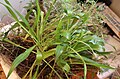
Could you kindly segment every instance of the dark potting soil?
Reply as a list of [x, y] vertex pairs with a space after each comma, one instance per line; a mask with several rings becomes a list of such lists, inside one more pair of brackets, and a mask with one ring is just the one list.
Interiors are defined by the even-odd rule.
[[[0, 45], [1, 43], [2, 47], [0, 47], [0, 52], [5, 55], [12, 61], [14, 61], [15, 58], [19, 55], [25, 51], [25, 50], [10, 44], [5, 42], [0, 42]], [[23, 62], [19, 64], [19, 65], [16, 69], [17, 72], [20, 77], [23, 77], [31, 67], [35, 60], [36, 59], [36, 55], [33, 53], [31, 53]], [[39, 68], [39, 73], [41, 74], [39, 74], [37, 79], [55, 79], [59, 79], [59, 78], [49, 66], [45, 64], [47, 63], [43, 62], [42, 62], [41, 66]], [[71, 72], [67, 73], [67, 74], [70, 79], [83, 79], [84, 75], [84, 73], [83, 66], [81, 65], [71, 65]], [[34, 45], [34, 42], [30, 41], [26, 40], [28, 41], [24, 41], [20, 38], [22, 37], [15, 37], [10, 40], [14, 41], [17, 44], [25, 47], [28, 48]], [[55, 64], [54, 63], [54, 56], [52, 56], [48, 58], [45, 60], [50, 63], [49, 64], [52, 66], [54, 65], [54, 68], [63, 79], [67, 79], [65, 73], [63, 73], [59, 67]], [[87, 74], [87, 79], [98, 79], [96, 75], [97, 72], [96, 68], [94, 68], [90, 66], [88, 69]], [[33, 70], [33, 75], [36, 70], [36, 65]], [[27, 76], [28, 78], [25, 79], [29, 79], [29, 77], [30, 76]], [[51, 75], [51, 78], [50, 77]]]

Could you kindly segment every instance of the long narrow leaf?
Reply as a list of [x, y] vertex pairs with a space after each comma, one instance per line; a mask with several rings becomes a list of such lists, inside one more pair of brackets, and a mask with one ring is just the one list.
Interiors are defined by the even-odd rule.
[[52, 3], [50, 6], [50, 7], [45, 16], [44, 23], [44, 27], [47, 21], [51, 11], [53, 7]]
[[36, 20], [35, 18], [36, 22], [34, 23], [37, 23], [33, 25], [36, 25], [37, 29], [37, 37], [39, 37], [39, 31], [40, 25], [39, 27], [40, 16], [41, 10], [40, 9], [40, 5], [38, 0], [34, 0], [36, 1], [37, 11]]
[[8, 0], [4, 0], [7, 4], [11, 6], [10, 2]]
[[[25, 24], [28, 28], [30, 30], [26, 32], [29, 32], [31, 36], [35, 39], [36, 39], [36, 36], [34, 32], [31, 28], [28, 21], [26, 20], [24, 16], [20, 14], [17, 10], [14, 9], [17, 14], [18, 14], [21, 19]], [[22, 27], [27, 28], [25, 26]]]
[[[37, 39], [35, 34], [34, 31], [31, 28], [28, 21], [25, 18], [25, 17], [18, 12], [19, 12], [12, 7], [12, 5], [6, 0], [6, 2], [9, 6], [6, 5], [0, 2], [0, 4], [4, 5], [8, 9], [9, 12], [15, 20], [15, 21], [17, 21], [19, 25], [37, 41]], [[21, 23], [14, 12], [13, 11], [14, 10], [24, 23], [24, 24]], [[29, 30], [26, 29], [27, 26], [29, 28]], [[11, 6], [12, 7], [12, 9], [9, 6]], [[26, 24], [24, 25], [24, 24]], [[13, 10], [12, 10], [13, 9]]]
[[44, 18], [44, 14], [45, 13], [41, 12], [41, 25], [39, 31], [39, 35], [38, 33], [39, 36], [42, 35], [44, 29], [43, 22]]
[[42, 54], [38, 49], [37, 51], [36, 55], [37, 53], [36, 58], [36, 64], [39, 65], [40, 65], [43, 58], [43, 55]]
[[51, 50], [44, 52], [43, 55], [44, 59], [48, 58], [49, 57], [54, 55], [56, 50], [57, 49], [51, 49]]
[[20, 26], [27, 32], [31, 35], [24, 25], [19, 21], [16, 15], [10, 7], [0, 2], [0, 4], [4, 5], [11, 15], [14, 19], [16, 21], [17, 21]]
[[115, 69], [111, 67], [103, 64], [98, 63], [86, 57], [82, 56], [85, 61], [88, 62], [90, 62], [88, 63], [97, 67], [106, 68]]
[[18, 21], [18, 19], [16, 15], [10, 7], [0, 2], [0, 4], [1, 4], [6, 7], [6, 8], [15, 20]]
[[31, 27], [30, 26], [29, 23], [22, 14], [21, 14], [16, 10], [14, 9], [17, 14], [18, 14], [21, 19], [26, 25], [27, 26]]
[[64, 71], [65, 70], [67, 72], [71, 71], [70, 70], [70, 67], [68, 63], [67, 63], [62, 67]]
[[[84, 56], [81, 57], [84, 59], [84, 62], [85, 60], [88, 65], [91, 65], [102, 68], [106, 68], [115, 69], [107, 65], [99, 63], [95, 61]], [[74, 57], [72, 58], [80, 59], [79, 56], [70, 54], [69, 57]]]
[[33, 47], [31, 47], [25, 51], [25, 52], [21, 54], [14, 60], [10, 69], [8, 73], [7, 78], [10, 76], [13, 71], [20, 63], [26, 59], [35, 47], [34, 45]]
[[4, 40], [10, 31], [19, 26], [18, 22], [17, 24], [16, 22], [8, 31], [4, 33], [4, 35], [3, 40]]
[[31, 79], [36, 79], [39, 69], [39, 65], [38, 65], [34, 75], [33, 74], [33, 78]]
[[3, 41], [7, 42], [17, 47], [24, 49], [26, 49], [26, 48], [17, 44], [6, 38], [1, 41]]
[[63, 52], [64, 50], [64, 46], [58, 45], [56, 48], [56, 53], [55, 51], [56, 59], [57, 60], [58, 60], [60, 56]]
[[[28, 27], [29, 25], [29, 24], [27, 20], [16, 10], [15, 10], [9, 2], [10, 1], [6, 0], [5, 1], [8, 5], [12, 7], [22, 20]], [[4, 5], [5, 5], [5, 4], [4, 3]], [[13, 13], [14, 13], [14, 12], [13, 11]]]
[[72, 48], [70, 47], [69, 47], [72, 51], [76, 53], [79, 58], [80, 58], [84, 65], [84, 79], [86, 79], [87, 72], [87, 68], [86, 63], [82, 56], [76, 51]]

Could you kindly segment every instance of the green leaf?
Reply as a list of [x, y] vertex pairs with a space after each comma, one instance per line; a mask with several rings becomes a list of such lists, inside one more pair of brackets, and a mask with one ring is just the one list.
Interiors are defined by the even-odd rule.
[[84, 57], [82, 56], [85, 61], [88, 62], [89, 62], [90, 65], [94, 65], [94, 66], [103, 68], [107, 68], [114, 69], [112, 67], [102, 64], [101, 64], [90, 59], [86, 57]]
[[86, 12], [83, 16], [82, 19], [83, 20], [82, 24], [86, 23], [89, 18], [90, 14]]
[[34, 45], [33, 47], [31, 47], [25, 51], [25, 52], [21, 54], [14, 60], [10, 69], [8, 73], [7, 78], [10, 76], [13, 71], [20, 63], [26, 59], [35, 47]]
[[4, 5], [12, 16], [17, 22], [18, 20], [18, 19], [16, 15], [9, 6], [6, 5], [0, 2], [0, 4]]
[[27, 26], [31, 27], [30, 26], [29, 23], [22, 14], [21, 14], [16, 10], [14, 8], [15, 11], [19, 16], [26, 25]]
[[0, 4], [4, 5], [7, 9], [11, 15], [15, 20], [16, 21], [17, 21], [20, 26], [28, 33], [32, 36], [34, 36], [32, 37], [36, 40], [35, 34], [34, 33], [31, 29], [31, 27], [30, 27], [28, 22], [27, 21], [18, 11], [13, 8], [17, 14], [21, 17], [22, 20], [27, 26], [28, 24], [27, 28], [29, 26], [30, 31], [27, 30], [25, 25], [19, 21], [16, 15], [10, 7], [0, 2]]
[[11, 6], [11, 5], [8, 0], [4, 0], [7, 4]]
[[42, 53], [38, 50], [37, 51], [36, 59], [36, 63], [38, 66], [41, 62], [43, 58], [43, 57]]
[[[14, 9], [16, 13], [19, 15], [19, 17], [21, 18], [25, 25], [24, 25], [20, 23], [20, 21], [18, 21], [19, 23], [22, 25], [22, 27], [28, 34], [30, 34], [32, 38], [34, 38], [37, 41], [37, 38], [35, 33], [33, 30], [30, 26], [29, 22], [25, 18], [25, 17], [22, 15], [17, 10]], [[29, 30], [26, 29], [27, 26]], [[26, 26], [25, 26], [26, 25]]]
[[59, 33], [62, 28], [63, 23], [62, 20], [60, 20], [56, 29], [56, 33]]
[[47, 22], [48, 18], [50, 15], [51, 11], [53, 7], [52, 3], [51, 5], [50, 3], [50, 7], [47, 12], [45, 16], [44, 22], [44, 26], [46, 22]]
[[28, 11], [25, 17], [26, 20], [28, 20], [30, 15], [34, 10], [31, 9], [29, 12]]
[[56, 35], [55, 38], [58, 39], [60, 38], [60, 31], [62, 30], [62, 26], [63, 24], [62, 20], [60, 20], [56, 28], [55, 35]]
[[88, 35], [84, 36], [81, 40], [85, 42], [87, 42], [92, 39], [93, 39], [92, 35]]
[[[26, 31], [30, 34], [28, 30], [26, 28], [19, 20], [16, 15], [10, 7], [0, 2], [0, 4], [4, 5], [7, 9], [11, 15], [15, 20], [16, 21], [17, 21], [20, 26]], [[16, 12], [22, 16], [22, 15], [13, 8]], [[23, 22], [24, 22], [24, 21], [23, 20]]]
[[55, 51], [56, 59], [57, 61], [58, 59], [63, 52], [63, 49], [64, 47], [60, 45], [59, 44], [56, 48], [56, 53]]
[[41, 24], [39, 32], [38, 37], [43, 33], [44, 28], [43, 24], [44, 16], [44, 12], [41, 12]]
[[19, 26], [18, 22], [17, 24], [16, 22], [8, 31], [4, 33], [4, 36], [2, 40], [4, 40], [10, 31]]
[[104, 51], [104, 47], [103, 46], [99, 44], [94, 44], [96, 45], [92, 44], [89, 44], [92, 49], [97, 51], [102, 52]]
[[26, 48], [17, 44], [6, 38], [2, 40], [6, 42], [7, 42], [17, 47], [24, 49], [26, 49]]
[[[28, 21], [16, 10], [12, 6], [9, 2], [8, 0], [5, 0], [5, 1], [8, 5], [10, 5], [20, 17], [22, 20], [26, 25], [29, 26], [29, 24]], [[13, 15], [12, 13], [15, 13], [13, 12], [10, 14]], [[9, 8], [9, 7], [6, 7], [6, 8]], [[4, 5], [5, 6], [5, 4]], [[14, 14], [14, 15], [16, 15]], [[10, 11], [9, 11], [10, 12]]]
[[79, 16], [75, 16], [75, 18], [73, 15], [73, 20], [71, 24], [72, 27], [79, 19]]
[[61, 36], [62, 36], [69, 40], [71, 39], [71, 33], [68, 31], [66, 30], [62, 32]]
[[[37, 67], [36, 71], [35, 71], [35, 74], [34, 74], [32, 79], [37, 79], [37, 75], [39, 70], [39, 65]], [[31, 78], [30, 79], [31, 79]]]
[[71, 71], [70, 70], [70, 67], [68, 63], [67, 63], [61, 68], [67, 72]]
[[86, 79], [87, 72], [87, 68], [86, 63], [84, 59], [78, 52], [73, 49], [74, 48], [69, 47], [75, 54], [76, 52], [77, 57], [79, 57], [79, 59], [83, 62], [84, 66], [84, 79]]
[[[43, 19], [44, 14], [43, 12], [42, 14], [40, 8], [39, 4], [40, 6], [39, 1], [40, 0], [36, 0], [37, 11], [36, 20], [35, 18], [36, 21], [34, 25], [36, 25], [37, 29], [37, 37], [40, 38], [38, 37], [42, 34], [43, 30]], [[39, 26], [40, 16], [41, 15], [43, 15], [43, 16], [41, 16], [42, 19], [41, 20], [42, 22], [41, 27]]]
[[40, 12], [41, 12], [39, 4], [39, 0], [36, 0], [37, 9], [37, 13], [39, 17], [38, 18], [40, 17]]
[[55, 54], [56, 50], [57, 49], [52, 49], [50, 50], [49, 50], [43, 53], [43, 55], [44, 59], [45, 59]]
[[91, 36], [94, 38], [88, 42], [91, 42], [93, 44], [98, 44], [103, 46], [104, 44], [104, 40], [99, 37], [95, 35]]
[[97, 54], [102, 55], [107, 55], [112, 53], [112, 51], [110, 52], [96, 52]]
[[80, 52], [84, 50], [88, 50], [89, 48], [89, 47], [82, 43], [76, 42], [78, 43], [75, 43], [74, 49], [78, 52]]
[[[114, 69], [114, 68], [104, 64], [101, 64], [95, 61], [84, 56], [81, 57], [84, 59], [84, 62], [85, 60], [88, 65], [92, 65], [100, 68], [105, 68]], [[80, 59], [80, 57], [76, 55], [72, 54], [70, 54], [69, 57], [74, 57], [72, 58]]]

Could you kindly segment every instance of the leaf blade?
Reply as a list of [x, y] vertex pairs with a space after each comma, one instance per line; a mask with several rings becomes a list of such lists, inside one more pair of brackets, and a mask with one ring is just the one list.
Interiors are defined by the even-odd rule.
[[21, 54], [14, 60], [10, 69], [8, 73], [7, 78], [8, 78], [13, 71], [20, 63], [26, 59], [35, 47], [34, 45], [33, 47], [31, 47], [25, 51], [25, 52]]
[[6, 8], [14, 19], [17, 21], [18, 21], [18, 19], [16, 15], [13, 11], [9, 6], [4, 4], [0, 2], [0, 4], [1, 4], [6, 7]]
[[36, 61], [36, 65], [39, 65], [41, 62], [43, 58], [43, 57], [42, 53], [38, 50], [37, 49]]
[[59, 44], [56, 48], [56, 53], [55, 51], [56, 59], [57, 60], [58, 60], [60, 56], [63, 52], [63, 49], [64, 47], [60, 45]]

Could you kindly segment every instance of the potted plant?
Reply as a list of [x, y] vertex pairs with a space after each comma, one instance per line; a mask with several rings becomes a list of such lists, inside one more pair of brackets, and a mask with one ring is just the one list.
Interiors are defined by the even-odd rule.
[[[7, 77], [8, 78], [14, 69], [32, 53], [35, 55], [35, 59], [32, 65], [29, 69], [28, 71], [22, 79], [25, 79], [29, 74], [29, 78], [38, 79], [41, 77], [41, 72], [42, 74], [45, 69], [45, 73], [47, 73], [47, 75], [45, 75], [43, 79], [47, 78], [58, 79], [66, 78], [77, 79], [70, 75], [76, 75], [78, 74], [74, 74], [71, 69], [74, 69], [77, 65], [79, 69], [80, 66], [82, 72], [82, 78], [86, 79], [87, 73], [88, 72], [90, 72], [88, 68], [93, 69], [90, 67], [94, 66], [100, 68], [112, 68], [108, 66], [103, 64], [98, 63], [97, 60], [98, 55], [102, 55], [106, 54], [104, 50], [104, 40], [98, 36], [94, 33], [93, 33], [88, 29], [87, 25], [91, 20], [92, 14], [91, 10], [93, 10], [95, 5], [92, 1], [92, 6], [88, 6], [87, 9], [79, 10], [79, 8], [75, 8], [76, 6], [80, 6], [79, 4], [75, 4], [75, 6], [68, 1], [60, 1], [54, 0], [49, 2], [51, 2], [48, 7], [49, 7], [48, 11], [46, 13], [42, 10], [38, 0], [35, 0], [36, 6], [36, 8], [32, 8], [30, 9], [25, 17], [23, 16], [16, 10], [12, 6], [9, 1], [5, 0], [6, 4], [0, 3], [6, 7], [16, 22], [4, 35], [4, 37], [2, 40], [10, 43], [16, 46], [25, 50], [25, 52], [21, 53], [13, 62], [10, 70]], [[7, 34], [12, 30], [16, 28], [16, 27], [20, 27], [22, 29], [22, 33], [18, 34], [18, 36], [24, 38], [21, 40], [25, 41], [27, 40], [32, 41], [32, 45], [31, 47], [27, 47], [19, 45], [13, 41], [12, 41], [7, 38]], [[33, 15], [32, 19], [30, 19], [31, 14]], [[57, 8], [59, 7], [55, 6], [58, 5], [62, 7]], [[47, 71], [47, 67], [49, 67], [49, 70]], [[18, 18], [19, 15], [20, 21]], [[77, 76], [81, 76], [81, 75], [79, 75]]]

